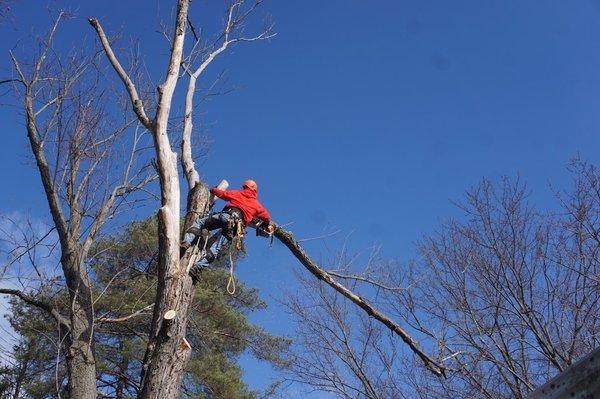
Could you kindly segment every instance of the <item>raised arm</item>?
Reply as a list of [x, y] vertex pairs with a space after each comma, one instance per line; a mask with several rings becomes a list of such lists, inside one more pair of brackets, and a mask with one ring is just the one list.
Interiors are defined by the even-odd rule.
[[235, 191], [230, 191], [222, 190], [216, 187], [210, 190], [211, 194], [212, 194], [221, 199], [228, 201], [232, 200], [234, 196], [231, 194], [238, 193]]

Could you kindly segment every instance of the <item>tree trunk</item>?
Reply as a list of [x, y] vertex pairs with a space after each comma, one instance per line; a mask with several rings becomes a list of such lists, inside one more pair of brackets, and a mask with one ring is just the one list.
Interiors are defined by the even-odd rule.
[[[174, 319], [168, 320], [164, 319], [164, 313], [160, 318], [158, 332], [153, 340], [153, 348], [148, 352], [149, 356], [147, 360], [149, 366], [145, 373], [140, 398], [173, 399], [179, 398], [181, 384], [184, 370], [192, 350], [186, 345], [185, 336], [193, 291], [192, 278], [188, 275], [183, 276], [173, 276], [163, 287], [159, 287], [159, 295], [164, 295], [164, 303], [171, 305], [176, 312]], [[168, 306], [160, 306], [164, 309]]]
[[[158, 286], [149, 341], [142, 369], [142, 388], [139, 398], [150, 399], [178, 399], [184, 369], [192, 350], [185, 344], [185, 334], [193, 290], [193, 282], [186, 269], [189, 250], [180, 262], [180, 191], [177, 155], [172, 149], [169, 141], [168, 126], [172, 98], [177, 83], [182, 57], [186, 28], [189, 0], [178, 0], [177, 17], [169, 64], [164, 83], [158, 87], [159, 102], [152, 131], [154, 140], [161, 191], [161, 207], [158, 213], [159, 251], [158, 266]], [[163, 317], [168, 312], [175, 312], [175, 317], [169, 320]]]
[[117, 370], [116, 371], [117, 377], [117, 381], [115, 389], [115, 399], [124, 399], [127, 385], [126, 377], [129, 367], [129, 359], [123, 354], [125, 347], [122, 341], [119, 347], [122, 357]]
[[80, 399], [93, 399], [97, 398], [96, 375], [96, 369], [94, 351], [93, 328], [94, 317], [90, 284], [84, 263], [70, 252], [62, 256], [62, 264], [71, 301], [71, 312], [70, 316], [71, 328], [67, 342], [66, 354], [69, 377], [69, 397]]
[[20, 398], [20, 393], [23, 382], [26, 376], [27, 370], [29, 364], [30, 358], [30, 348], [28, 345], [27, 350], [27, 354], [20, 367], [17, 375], [15, 379], [15, 385], [13, 393], [13, 398], [16, 399]]
[[[193, 254], [193, 250], [188, 250], [179, 260], [177, 269], [165, 278], [160, 278], [156, 297], [157, 303], [153, 317], [151, 332], [151, 338], [147, 349], [142, 378], [142, 390], [139, 397], [145, 399], [175, 399], [180, 397], [180, 389], [185, 368], [191, 353], [191, 348], [187, 346], [185, 339], [187, 324], [192, 302], [194, 289], [193, 281], [187, 271], [187, 266]], [[197, 184], [188, 196], [188, 207], [191, 211], [187, 213], [184, 224], [184, 230], [191, 226], [198, 216], [204, 214], [209, 198], [209, 192], [203, 184]], [[175, 317], [170, 319], [165, 317], [166, 312], [171, 310], [175, 311]], [[161, 214], [159, 212], [159, 233], [163, 230]]]

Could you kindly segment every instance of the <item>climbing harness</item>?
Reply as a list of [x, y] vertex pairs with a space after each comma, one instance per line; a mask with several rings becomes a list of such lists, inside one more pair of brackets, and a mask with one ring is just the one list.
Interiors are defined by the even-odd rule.
[[[193, 264], [200, 259], [207, 259], [207, 252], [213, 244], [209, 245], [209, 242], [213, 241], [219, 233], [220, 237], [216, 243], [215, 251], [216, 257], [224, 249], [223, 246], [229, 241], [227, 250], [229, 262], [229, 272], [228, 281], [226, 287], [228, 294], [234, 295], [237, 289], [235, 274], [234, 251], [244, 251], [244, 238], [246, 234], [246, 228], [243, 219], [242, 213], [239, 209], [232, 207], [228, 207], [222, 211], [230, 216], [226, 225], [217, 233], [211, 237], [210, 233], [206, 236], [206, 230], [202, 228], [202, 235], [195, 241], [187, 268], [188, 272]], [[259, 221], [252, 226], [255, 227], [257, 236], [270, 237], [270, 247], [273, 243], [273, 235]], [[212, 217], [214, 213], [210, 212], [198, 225], [203, 226], [208, 218]], [[200, 239], [204, 240], [202, 249], [200, 251]]]

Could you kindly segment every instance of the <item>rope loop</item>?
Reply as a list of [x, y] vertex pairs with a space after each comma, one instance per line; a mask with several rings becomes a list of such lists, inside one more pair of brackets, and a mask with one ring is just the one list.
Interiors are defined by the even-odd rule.
[[228, 251], [229, 255], [230, 269], [229, 271], [230, 273], [226, 289], [227, 289], [227, 291], [230, 295], [234, 295], [236, 291], [236, 287], [234, 269], [234, 264], [232, 256], [232, 250], [231, 245]]

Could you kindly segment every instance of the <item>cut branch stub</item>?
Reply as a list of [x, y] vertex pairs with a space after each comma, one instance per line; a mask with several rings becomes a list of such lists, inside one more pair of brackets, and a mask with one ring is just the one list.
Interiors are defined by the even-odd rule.
[[163, 318], [164, 320], [169, 322], [173, 320], [176, 316], [177, 312], [174, 310], [169, 310], [164, 314]]
[[426, 368], [438, 377], [445, 376], [445, 368], [430, 357], [420, 349], [417, 343], [402, 327], [378, 310], [362, 298], [343, 285], [339, 283], [328, 273], [319, 267], [308, 255], [294, 238], [291, 232], [285, 230], [277, 226], [273, 235], [287, 247], [306, 269], [319, 279], [322, 280], [338, 292], [364, 310], [367, 314], [380, 322], [400, 337], [423, 362]]

